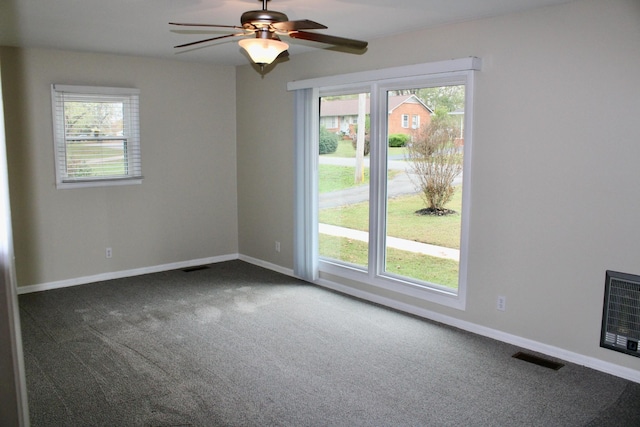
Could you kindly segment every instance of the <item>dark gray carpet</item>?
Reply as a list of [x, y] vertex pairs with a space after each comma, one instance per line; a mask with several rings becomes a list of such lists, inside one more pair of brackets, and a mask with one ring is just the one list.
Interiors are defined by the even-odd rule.
[[19, 296], [31, 419], [33, 426], [519, 426], [563, 426], [640, 425], [640, 385], [569, 363], [556, 371], [510, 357], [522, 349], [346, 297], [240, 261], [232, 261], [191, 272], [173, 271]]

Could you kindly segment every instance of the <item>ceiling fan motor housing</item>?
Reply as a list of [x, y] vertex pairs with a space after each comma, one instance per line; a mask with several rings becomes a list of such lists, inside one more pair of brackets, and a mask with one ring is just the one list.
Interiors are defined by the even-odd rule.
[[247, 38], [239, 41], [240, 45], [248, 51], [249, 45], [256, 47], [261, 42], [260, 48], [264, 54], [261, 56], [256, 53], [257, 60], [250, 54], [252, 60], [256, 63], [270, 63], [275, 59], [264, 55], [265, 47], [276, 48], [280, 54], [289, 47], [286, 43], [280, 41], [279, 35], [285, 35], [293, 39], [311, 41], [358, 50], [364, 50], [367, 46], [367, 42], [305, 31], [310, 30], [326, 29], [326, 26], [307, 19], [290, 21], [285, 13], [266, 9], [268, 0], [257, 0], [262, 2], [263, 6], [262, 10], [253, 10], [242, 13], [240, 21], [242, 26], [230, 25], [183, 23], [169, 23], [173, 25], [188, 26], [217, 27], [238, 29], [243, 28], [243, 32], [219, 36], [175, 46], [177, 48], [181, 48], [232, 37], [243, 37], [254, 35], [253, 41]]
[[280, 12], [269, 10], [255, 10], [244, 12], [241, 17], [241, 22], [244, 29], [251, 29], [264, 27], [268, 27], [270, 24], [278, 22], [285, 22], [289, 20], [286, 14]]

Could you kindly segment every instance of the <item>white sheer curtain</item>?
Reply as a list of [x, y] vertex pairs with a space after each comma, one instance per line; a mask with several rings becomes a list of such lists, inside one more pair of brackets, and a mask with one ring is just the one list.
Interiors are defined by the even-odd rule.
[[313, 281], [318, 279], [318, 265], [317, 246], [318, 239], [317, 218], [317, 189], [318, 139], [319, 131], [318, 127], [319, 103], [312, 100], [319, 100], [317, 89], [311, 88], [295, 90], [295, 196], [294, 219], [295, 223], [294, 234], [294, 274], [304, 280]]

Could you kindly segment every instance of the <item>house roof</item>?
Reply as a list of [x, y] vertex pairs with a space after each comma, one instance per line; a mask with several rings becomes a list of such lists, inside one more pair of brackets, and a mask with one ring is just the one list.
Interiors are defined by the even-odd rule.
[[[326, 101], [322, 101], [320, 115], [321, 117], [342, 116], [352, 116], [358, 114], [358, 98], [352, 99], [342, 99]], [[434, 112], [416, 96], [412, 94], [410, 95], [402, 95], [390, 96], [388, 100], [389, 108], [390, 113], [404, 103], [419, 103], [430, 113]], [[370, 99], [367, 97], [365, 109], [367, 115], [370, 111]]]

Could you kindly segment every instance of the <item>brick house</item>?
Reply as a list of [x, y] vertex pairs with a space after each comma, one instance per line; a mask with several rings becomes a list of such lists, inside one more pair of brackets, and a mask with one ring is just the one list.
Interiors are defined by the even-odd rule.
[[[389, 111], [388, 128], [388, 134], [411, 134], [413, 130], [430, 123], [432, 111], [415, 95], [400, 95], [398, 96], [390, 96], [388, 100]], [[320, 109], [320, 124], [330, 131], [336, 133], [340, 132], [347, 137], [354, 137], [358, 113], [358, 98], [354, 99], [323, 100]], [[369, 100], [367, 97], [365, 111], [368, 116], [370, 109]]]

